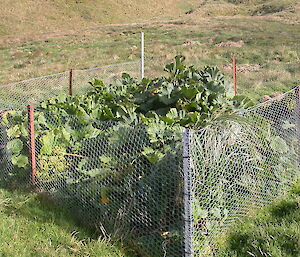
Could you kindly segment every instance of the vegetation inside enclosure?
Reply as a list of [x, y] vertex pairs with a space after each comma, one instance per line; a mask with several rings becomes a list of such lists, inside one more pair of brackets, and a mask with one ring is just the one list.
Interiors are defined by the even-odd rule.
[[[152, 131], [156, 126], [161, 129], [180, 130], [184, 127], [202, 127], [221, 116], [234, 110], [250, 107], [252, 103], [246, 96], [233, 96], [232, 86], [216, 67], [206, 67], [200, 71], [193, 66], [185, 66], [183, 62], [185, 58], [181, 56], [177, 56], [174, 63], [168, 64], [165, 69], [169, 76], [152, 79], [144, 79], [139, 82], [124, 73], [122, 79], [114, 85], [105, 86], [102, 81], [98, 80], [91, 81], [91, 90], [84, 95], [76, 96], [68, 96], [63, 94], [45, 101], [36, 107], [37, 111], [35, 115], [36, 123], [36, 133], [40, 146], [42, 160], [44, 155], [56, 155], [67, 152], [68, 147], [78, 155], [82, 146], [74, 143], [82, 139], [95, 138], [101, 133], [95, 121], [110, 122], [117, 122], [123, 126], [145, 124], [148, 134], [155, 133], [149, 139], [156, 143], [158, 151], [161, 143], [155, 136], [156, 131]], [[28, 166], [28, 159], [25, 154], [28, 134], [26, 127], [29, 121], [25, 111], [6, 111], [2, 116], [2, 123], [8, 127], [7, 134], [9, 141], [7, 147], [12, 154], [12, 163], [19, 168], [24, 168]], [[160, 153], [148, 149], [149, 161], [158, 161], [149, 157], [153, 154], [159, 159]], [[61, 165], [57, 166], [53, 163], [53, 169], [65, 169], [63, 157]], [[78, 129], [70, 121], [78, 122]], [[46, 170], [50, 168], [45, 166]]]
[[[106, 86], [99, 79], [91, 83], [91, 90], [84, 95], [74, 97], [62, 95], [43, 102], [36, 108], [35, 117], [36, 151], [38, 168], [36, 178], [38, 187], [57, 195], [62, 194], [75, 198], [74, 203], [93, 219], [102, 223], [108, 233], [118, 231], [121, 235], [128, 233], [127, 242], [132, 240], [135, 248], [148, 254], [150, 249], [152, 256], [162, 256], [165, 249], [171, 257], [173, 251], [181, 251], [183, 247], [183, 212], [182, 187], [183, 179], [179, 172], [182, 161], [182, 133], [184, 127], [202, 127], [226, 113], [248, 107], [252, 103], [244, 96], [232, 96], [232, 88], [217, 68], [207, 67], [201, 70], [183, 64], [184, 57], [178, 55], [173, 63], [166, 66], [165, 70], [169, 76], [152, 79], [144, 79], [138, 82], [127, 74], [123, 75], [122, 80], [113, 85]], [[11, 162], [19, 169], [27, 169], [29, 164], [28, 153], [26, 145], [28, 134], [26, 130], [28, 123], [26, 112], [18, 111], [7, 111], [2, 116], [2, 123], [6, 128], [8, 140], [7, 149], [11, 154]], [[23, 172], [12, 173], [12, 177], [18, 178]], [[164, 249], [153, 246], [166, 244]]]
[[295, 257], [300, 255], [300, 247], [299, 243], [300, 239], [300, 213], [299, 209], [300, 199], [300, 184], [298, 181], [286, 196], [274, 202], [271, 206], [260, 211], [251, 218], [243, 219], [234, 227], [230, 229], [224, 238], [225, 242], [221, 244], [219, 252], [217, 256], [223, 257], [258, 256]]
[[[226, 123], [226, 119], [241, 119], [234, 116], [232, 111], [242, 111], [253, 103], [245, 96], [233, 96], [232, 86], [217, 68], [207, 66], [203, 69], [184, 65], [184, 56], [176, 56], [174, 62], [165, 66], [166, 76], [138, 81], [124, 73], [122, 79], [111, 85], [106, 85], [97, 79], [90, 83], [91, 88], [86, 94], [78, 96], [61, 95], [49, 99], [36, 106], [35, 119], [36, 152], [37, 160], [36, 186], [41, 190], [49, 192], [63, 203], [68, 202], [88, 222], [96, 223], [107, 233], [114, 233], [118, 238], [122, 238], [142, 256], [174, 256], [181, 255], [183, 250], [183, 178], [180, 171], [182, 163], [182, 133], [184, 128], [195, 128], [208, 127], [214, 121]], [[257, 194], [277, 194], [278, 189], [267, 183], [282, 183], [282, 179], [277, 170], [281, 168], [294, 172], [294, 143], [276, 135], [276, 130], [281, 136], [282, 130], [289, 130], [294, 133], [295, 125], [289, 114], [295, 107], [295, 103], [278, 97], [271, 105], [267, 105], [248, 119], [249, 125], [254, 118], [262, 127], [255, 127], [255, 137], [245, 144], [248, 134], [242, 132], [241, 138], [231, 139], [224, 153], [233, 149], [242, 153], [244, 158], [230, 158], [229, 166], [241, 165], [252, 169], [254, 174], [258, 169], [261, 177], [257, 177], [258, 189]], [[214, 208], [204, 206], [205, 202], [194, 201], [192, 206], [195, 224], [206, 220], [208, 234], [204, 234], [202, 229], [196, 231], [200, 247], [209, 253], [212, 251], [210, 243], [214, 236], [208, 237], [209, 233], [226, 222], [227, 217], [234, 214], [234, 210], [238, 210], [240, 198], [239, 192], [243, 186], [243, 192], [252, 195], [248, 185], [235, 187], [236, 174], [228, 174], [225, 180], [231, 187], [224, 188], [220, 195], [215, 194]], [[7, 179], [22, 180], [29, 165], [27, 142], [28, 138], [28, 120], [26, 111], [5, 111], [1, 116], [2, 124], [6, 131], [2, 135], [2, 140], [6, 145], [6, 150], [11, 158], [7, 163], [9, 172], [11, 164], [18, 168], [13, 172], [4, 173]], [[272, 121], [272, 116], [263, 116], [275, 106], [284, 108], [287, 118], [277, 122]], [[219, 162], [203, 167], [204, 181], [208, 184], [215, 181], [210, 169], [214, 170], [219, 163], [224, 163], [222, 157]], [[205, 149], [205, 141], [198, 140], [196, 153], [197, 157], [212, 152], [211, 148]], [[242, 131], [242, 123], [233, 127], [229, 124], [227, 134], [233, 128], [235, 132]], [[241, 171], [241, 181], [251, 181], [251, 176], [244, 177]], [[261, 167], [257, 162], [257, 158], [262, 161]], [[235, 201], [226, 203], [229, 197]], [[292, 91], [290, 98], [295, 99]]]
[[113, 256], [111, 257], [134, 256], [125, 252], [123, 245], [114, 245], [107, 239], [97, 239], [97, 235], [77, 223], [71, 213], [67, 211], [63, 207], [59, 206], [45, 195], [39, 195], [18, 189], [6, 189], [0, 188], [0, 256], [28, 257], [33, 256], [40, 256], [47, 257], [60, 256], [64, 257], [71, 256], [100, 256], [104, 257]]

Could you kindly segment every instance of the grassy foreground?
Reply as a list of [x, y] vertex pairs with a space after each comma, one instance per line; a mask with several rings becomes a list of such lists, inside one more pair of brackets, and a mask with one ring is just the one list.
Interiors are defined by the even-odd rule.
[[96, 235], [80, 226], [73, 220], [72, 215], [48, 200], [41, 197], [33, 193], [0, 189], [0, 256], [12, 256], [16, 257], [39, 256], [58, 256], [62, 257], [67, 256], [89, 256], [114, 257], [129, 256], [119, 247], [112, 245], [108, 240], [98, 239]]
[[257, 213], [256, 217], [245, 220], [229, 231], [225, 243], [217, 256], [222, 257], [265, 257], [269, 256], [276, 257], [293, 257], [300, 256], [300, 182], [296, 183], [288, 194], [280, 200], [276, 201], [269, 207]]

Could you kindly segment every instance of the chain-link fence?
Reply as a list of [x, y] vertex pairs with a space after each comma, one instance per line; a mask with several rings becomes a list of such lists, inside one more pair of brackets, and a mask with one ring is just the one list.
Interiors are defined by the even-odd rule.
[[191, 193], [192, 231], [191, 238], [195, 256], [208, 256], [213, 253], [222, 239], [222, 236], [229, 226], [241, 217], [251, 215], [260, 207], [267, 205], [276, 197], [287, 191], [288, 186], [299, 176], [299, 130], [300, 110], [298, 89], [292, 91], [260, 105], [239, 115], [238, 117], [226, 118], [201, 130], [191, 132], [190, 140]]
[[222, 117], [201, 130], [141, 125], [130, 125], [118, 122], [105, 122], [68, 115], [38, 108], [28, 117], [27, 110], [2, 111], [1, 115], [0, 138], [0, 153], [1, 171], [0, 178], [2, 183], [15, 183], [19, 186], [21, 182], [32, 183], [38, 191], [47, 192], [60, 203], [72, 208], [86, 224], [96, 224], [100, 231], [122, 239], [134, 249], [141, 256], [209, 256], [216, 252], [224, 234], [229, 227], [240, 218], [253, 214], [258, 208], [268, 205], [275, 197], [280, 196], [299, 175], [300, 105], [298, 88], [288, 92], [244, 112]]
[[[35, 109], [34, 122], [29, 121], [25, 111], [6, 112], [2, 117], [1, 144], [4, 150], [1, 154], [2, 167], [1, 176], [8, 183], [20, 183], [24, 181], [31, 182], [38, 191], [50, 193], [52, 197], [60, 203], [69, 207], [86, 223], [97, 225], [102, 232], [124, 240], [143, 256], [182, 256], [184, 252], [184, 227], [182, 153], [182, 131], [170, 131], [165, 128], [148, 128], [142, 125], [132, 126], [124, 124], [85, 119], [47, 111], [40, 109]], [[28, 125], [34, 126], [34, 146], [27, 130]], [[169, 147], [169, 151], [164, 154], [157, 146], [157, 139], [162, 147]], [[156, 151], [161, 158], [156, 159], [152, 151]]]
[[134, 77], [139, 78], [140, 76], [140, 61], [130, 62], [105, 66], [83, 70], [74, 70], [57, 74], [42, 77], [19, 82], [9, 84], [0, 86], [0, 110], [11, 108], [21, 108], [29, 104], [36, 104], [51, 97], [56, 96], [62, 93], [69, 94], [71, 89], [73, 94], [80, 94], [86, 91], [89, 86], [89, 82], [96, 78], [108, 84], [115, 82], [121, 77], [122, 73], [127, 73]]

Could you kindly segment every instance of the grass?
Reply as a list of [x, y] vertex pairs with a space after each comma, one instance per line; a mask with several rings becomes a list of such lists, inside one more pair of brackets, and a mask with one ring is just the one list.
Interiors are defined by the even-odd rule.
[[16, 190], [13, 191], [1, 188], [0, 189], [0, 256], [28, 257], [31, 256], [62, 256], [97, 256], [110, 257], [133, 256], [129, 253], [126, 253], [123, 246], [119, 245], [114, 245], [107, 239], [98, 239], [97, 235], [79, 224], [70, 213], [44, 197], [33, 193]]
[[300, 256], [300, 184], [298, 181], [287, 195], [281, 199], [274, 202], [271, 206], [260, 211], [254, 217], [243, 220], [237, 225], [230, 230], [225, 238], [225, 243], [223, 243], [217, 256], [224, 257], [262, 257], [266, 256], [279, 257], [293, 257]]

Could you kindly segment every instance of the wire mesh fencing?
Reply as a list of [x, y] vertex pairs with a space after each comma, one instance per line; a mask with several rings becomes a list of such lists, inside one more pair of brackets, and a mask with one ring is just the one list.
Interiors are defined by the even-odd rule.
[[141, 78], [141, 64], [139, 60], [135, 62], [130, 62], [105, 66], [101, 67], [93, 68], [85, 70], [74, 70], [73, 79], [73, 90], [74, 94], [78, 95], [86, 92], [89, 87], [90, 87], [88, 82], [92, 81], [94, 79], [102, 80], [105, 84], [109, 84], [118, 81], [122, 77], [122, 73], [126, 73], [130, 75], [135, 78]]
[[36, 104], [51, 97], [64, 93], [65, 94], [69, 94], [71, 88], [73, 95], [84, 93], [89, 86], [89, 82], [95, 79], [101, 80], [108, 85], [117, 81], [121, 77], [122, 73], [127, 73], [134, 77], [139, 78], [140, 76], [140, 61], [130, 62], [105, 66], [83, 70], [75, 70], [61, 73], [23, 81], [0, 86], [0, 110], [17, 108], [21, 108], [26, 105], [32, 104]]
[[192, 131], [190, 136], [191, 154], [191, 197], [192, 231], [191, 238], [194, 256], [209, 256], [217, 249], [217, 245], [222, 242], [222, 236], [230, 226], [240, 218], [254, 214], [258, 208], [270, 204], [272, 200], [286, 192], [291, 183], [299, 176], [299, 130], [300, 110], [298, 90], [291, 91], [241, 114], [237, 117], [226, 118], [198, 131]]
[[[28, 144], [29, 140], [28, 139], [28, 119], [27, 115], [20, 116], [15, 114], [22, 113], [27, 113], [21, 109], [19, 110], [6, 110], [0, 111], [0, 185], [13, 184], [18, 184], [20, 181], [24, 184], [29, 184], [28, 175], [30, 173], [24, 171], [22, 168], [18, 167], [17, 162], [22, 161], [29, 165]], [[13, 140], [22, 137], [27, 139], [22, 141], [18, 140]], [[17, 121], [10, 118], [15, 116], [19, 117]], [[20, 155], [21, 157], [19, 161]]]
[[[121, 238], [141, 255], [154, 257], [163, 256], [210, 256], [216, 252], [228, 228], [240, 218], [254, 214], [257, 209], [270, 204], [271, 200], [283, 194], [299, 175], [300, 105], [298, 88], [248, 110], [220, 118], [201, 130], [178, 127], [150, 127], [145, 124], [132, 125], [120, 122], [106, 122], [68, 115], [55, 111], [47, 111], [41, 108], [36, 108], [33, 121], [29, 120], [27, 110], [15, 110], [5, 111], [1, 114], [0, 141], [1, 180], [6, 183], [32, 183], [37, 191], [49, 193], [57, 202], [69, 207], [87, 224], [96, 225], [102, 233]], [[36, 166], [33, 168], [32, 148], [28, 126], [34, 124], [35, 158]]]
[[0, 110], [10, 108], [21, 108], [29, 104], [35, 104], [52, 96], [58, 95], [62, 93], [68, 93], [69, 77], [69, 72], [65, 72], [61, 73], [42, 77], [19, 82], [0, 86], [0, 97], [1, 101]]
[[[133, 126], [119, 123], [103, 122], [36, 109], [34, 114], [35, 148], [36, 167], [31, 172], [31, 179], [29, 175], [31, 167], [28, 151], [30, 145], [28, 141], [28, 132], [22, 133], [23, 127], [29, 126], [26, 111], [8, 112], [2, 117], [2, 124], [5, 124], [8, 140], [6, 145], [9, 152], [8, 164], [15, 165], [19, 170], [12, 174], [6, 172], [2, 173], [8, 180], [23, 181], [27, 173], [27, 183], [31, 180], [36, 189], [40, 192], [47, 192], [60, 203], [67, 206], [77, 213], [80, 219], [89, 224], [94, 224], [104, 233], [123, 239], [143, 256], [180, 256], [184, 254], [183, 240], [184, 234], [183, 227], [183, 186], [182, 161], [182, 131], [172, 132], [162, 128], [157, 128], [153, 130], [141, 125]], [[170, 148], [169, 152], [163, 152], [157, 148], [157, 144]], [[18, 120], [24, 116], [24, 121], [21, 126]], [[164, 139], [164, 142], [158, 141]]]

